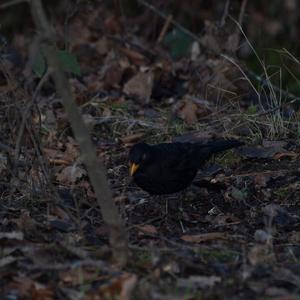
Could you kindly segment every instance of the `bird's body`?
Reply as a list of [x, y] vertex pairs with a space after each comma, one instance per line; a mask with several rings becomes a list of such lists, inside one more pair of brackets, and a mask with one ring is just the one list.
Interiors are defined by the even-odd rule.
[[178, 192], [184, 189], [191, 184], [201, 166], [208, 159], [214, 154], [232, 148], [242, 145], [244, 143], [234, 140], [209, 142], [208, 144], [192, 143], [164, 143], [153, 145], [149, 145], [145, 143], [139, 143], [133, 146], [129, 154], [129, 160], [131, 168], [130, 172], [133, 177], [136, 184], [141, 188], [151, 194], [159, 195], [164, 194], [169, 194]]

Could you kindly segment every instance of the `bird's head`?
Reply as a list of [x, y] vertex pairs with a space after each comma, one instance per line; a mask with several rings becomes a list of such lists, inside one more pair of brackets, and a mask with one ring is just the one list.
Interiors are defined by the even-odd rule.
[[152, 150], [151, 146], [145, 143], [139, 143], [134, 145], [131, 149], [129, 153], [129, 170], [130, 176], [133, 176], [138, 170], [139, 169], [147, 164], [150, 160], [152, 152]]

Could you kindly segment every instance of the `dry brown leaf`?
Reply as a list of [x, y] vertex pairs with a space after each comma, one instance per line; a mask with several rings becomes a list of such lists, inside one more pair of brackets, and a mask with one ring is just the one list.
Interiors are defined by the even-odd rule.
[[79, 156], [79, 150], [78, 146], [74, 144], [73, 139], [72, 142], [69, 142], [65, 144], [66, 148], [65, 152], [64, 152], [62, 157], [61, 158], [65, 160], [68, 160], [70, 163], [75, 161]]
[[67, 212], [60, 207], [59, 206], [55, 206], [51, 208], [51, 215], [56, 216], [58, 219], [63, 220], [69, 220], [70, 218]]
[[147, 234], [147, 233], [150, 234], [157, 234], [157, 230], [155, 226], [147, 224], [148, 225], [145, 225], [137, 226], [140, 231], [139, 235], [140, 233], [140, 235]]
[[78, 180], [82, 178], [82, 177], [86, 175], [86, 171], [82, 168], [78, 166], [67, 166], [58, 174], [56, 176], [57, 181], [58, 181], [63, 184], [70, 185], [68, 184], [73, 184]]
[[57, 149], [47, 148], [43, 148], [43, 152], [45, 156], [46, 157], [50, 160], [55, 159], [62, 156], [63, 153], [59, 150]]
[[68, 26], [68, 37], [70, 38], [71, 50], [75, 47], [81, 44], [84, 44], [88, 42], [91, 36], [91, 34], [90, 29], [86, 26], [85, 25], [82, 20], [77, 17], [76, 16]]
[[84, 77], [83, 76], [83, 80], [86, 84], [86, 86], [90, 93], [91, 92], [98, 92], [98, 91], [103, 89], [104, 84], [103, 81], [99, 80], [99, 76], [95, 74], [89, 74]]
[[150, 98], [152, 93], [153, 83], [154, 76], [152, 71], [150, 71], [143, 73], [144, 72], [139, 72], [124, 85], [123, 92], [130, 96], [138, 97], [137, 98], [137, 99], [146, 104], [150, 102]]
[[85, 189], [86, 193], [88, 198], [92, 199], [96, 199], [96, 197], [95, 193], [92, 189], [90, 184], [89, 181], [85, 180], [80, 180], [79, 183], [76, 184], [78, 188], [82, 188]]
[[9, 285], [8, 289], [15, 290], [20, 297], [29, 297], [34, 284], [33, 280], [27, 277], [16, 277], [13, 282]]
[[181, 236], [181, 239], [187, 242], [198, 243], [204, 242], [207, 241], [219, 239], [226, 239], [226, 237], [225, 233], [221, 232], [212, 232], [210, 233], [206, 233], [194, 235], [185, 235]]
[[140, 53], [135, 51], [131, 49], [125, 48], [121, 48], [120, 50], [130, 59], [133, 64], [138, 65], [144, 64], [147, 60], [145, 56]]
[[51, 288], [37, 282], [27, 277], [16, 277], [12, 283], [10, 284], [9, 289], [16, 291], [18, 295], [22, 298], [30, 299], [35, 300], [53, 300], [54, 298], [54, 292]]
[[255, 188], [259, 189], [263, 187], [266, 187], [268, 182], [270, 181], [271, 177], [270, 175], [266, 174], [257, 174], [254, 178], [254, 182]]
[[113, 280], [107, 284], [101, 285], [99, 288], [89, 292], [85, 295], [85, 299], [91, 299], [89, 300], [100, 299], [113, 299], [117, 298], [121, 300], [127, 300], [131, 299], [131, 296], [132, 292], [137, 280], [136, 274], [124, 273], [118, 277]]
[[190, 125], [196, 123], [198, 119], [197, 115], [197, 111], [198, 107], [194, 102], [190, 101], [185, 101], [183, 107], [179, 110], [178, 115], [181, 119], [183, 119], [186, 123]]
[[52, 290], [51, 286], [47, 287], [44, 285], [35, 282], [34, 285], [32, 292], [32, 296], [31, 294], [33, 300], [54, 300], [55, 298], [53, 288]]
[[209, 102], [205, 100], [187, 95], [182, 100], [176, 103], [173, 109], [181, 119], [183, 119], [187, 124], [191, 125], [197, 122], [199, 118], [204, 117], [211, 113], [211, 111], [209, 107]]
[[138, 133], [134, 133], [120, 138], [120, 141], [125, 144], [128, 144], [133, 143], [141, 139], [144, 135], [144, 133], [140, 133], [142, 132]]
[[241, 223], [241, 221], [236, 217], [230, 214], [226, 214], [220, 213], [213, 219], [213, 224], [224, 226], [227, 225], [236, 225]]
[[105, 20], [104, 25], [106, 30], [113, 34], [117, 34], [121, 32], [122, 30], [122, 26], [118, 17], [116, 16], [113, 16], [109, 17]]
[[296, 153], [292, 151], [288, 152], [286, 152], [276, 153], [273, 158], [273, 159], [278, 160], [283, 159], [281, 158], [286, 158], [297, 159], [299, 157], [299, 153]]
[[104, 82], [104, 87], [105, 89], [109, 89], [114, 87], [118, 87], [119, 83], [121, 82], [124, 70], [123, 70], [119, 64], [120, 63], [114, 62], [116, 63], [112, 63], [106, 70], [104, 77], [103, 84]]
[[108, 47], [108, 42], [106, 37], [103, 37], [97, 41], [94, 45], [96, 50], [97, 50], [98, 54], [103, 55], [107, 54], [109, 50]]
[[127, 276], [124, 280], [122, 286], [120, 296], [120, 300], [128, 300], [132, 299], [132, 293], [137, 282], [137, 276], [134, 274], [127, 274]]

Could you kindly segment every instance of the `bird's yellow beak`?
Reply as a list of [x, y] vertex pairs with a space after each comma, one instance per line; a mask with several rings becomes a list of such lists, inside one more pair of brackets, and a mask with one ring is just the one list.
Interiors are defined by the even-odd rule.
[[139, 165], [134, 163], [130, 163], [130, 176], [133, 176], [136, 171], [138, 170], [139, 166]]

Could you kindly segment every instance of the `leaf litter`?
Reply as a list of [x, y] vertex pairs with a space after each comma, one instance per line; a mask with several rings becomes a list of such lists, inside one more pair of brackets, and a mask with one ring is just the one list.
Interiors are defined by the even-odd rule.
[[[0, 236], [1, 254], [0, 261], [1, 293], [4, 298], [41, 299], [249, 299], [296, 299], [300, 295], [299, 274], [300, 188], [299, 142], [295, 135], [269, 140], [267, 117], [258, 108], [252, 113], [253, 101], [241, 95], [249, 92], [250, 86], [242, 79], [238, 68], [222, 58], [212, 54], [229, 47], [212, 23], [205, 23], [205, 33], [200, 39], [197, 50], [193, 45], [189, 56], [191, 42], [183, 34], [170, 31], [166, 37], [167, 43], [157, 44], [138, 32], [146, 32], [151, 26], [144, 28], [141, 20], [134, 20], [135, 26], [130, 26], [130, 17], [126, 20], [108, 9], [89, 3], [81, 3], [79, 11], [68, 21], [69, 47], [78, 60], [81, 70], [80, 75], [76, 64], [70, 67], [77, 76], [70, 79], [77, 104], [82, 111], [98, 153], [105, 162], [115, 201], [126, 224], [132, 257], [126, 270], [118, 270], [111, 262], [111, 254], [108, 245], [108, 229], [102, 219], [75, 141], [63, 108], [51, 82], [43, 87], [38, 101], [33, 107], [20, 143], [20, 159], [14, 167], [4, 150], [0, 157], [1, 187]], [[244, 136], [247, 146], [213, 159], [203, 171], [200, 184], [195, 183], [185, 193], [159, 200], [142, 192], [128, 180], [127, 153], [133, 143], [143, 141], [154, 143], [169, 141], [205, 142], [220, 138], [237, 138], [237, 126], [246, 127], [248, 133]], [[7, 65], [7, 69], [1, 66], [1, 109], [7, 113], [1, 116], [2, 142], [13, 147], [28, 99], [25, 76]], [[12, 46], [27, 60], [26, 36], [19, 33], [12, 41]], [[177, 49], [173, 39], [182, 40], [181, 47]], [[73, 58], [68, 55], [67, 63], [72, 65]], [[17, 85], [14, 77], [21, 79]], [[62, 30], [64, 24], [56, 24]], [[252, 128], [254, 117], [258, 119]]]

